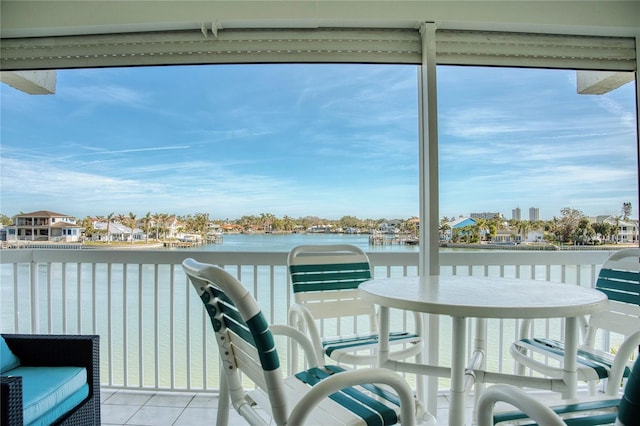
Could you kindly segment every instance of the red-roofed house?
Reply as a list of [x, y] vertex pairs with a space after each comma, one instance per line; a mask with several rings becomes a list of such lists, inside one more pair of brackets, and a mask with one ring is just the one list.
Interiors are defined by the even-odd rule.
[[19, 240], [24, 241], [50, 241], [73, 242], [79, 241], [82, 227], [76, 224], [75, 217], [49, 211], [38, 211], [34, 212], [22, 214], [14, 216], [14, 225], [7, 227], [7, 241], [14, 241]]

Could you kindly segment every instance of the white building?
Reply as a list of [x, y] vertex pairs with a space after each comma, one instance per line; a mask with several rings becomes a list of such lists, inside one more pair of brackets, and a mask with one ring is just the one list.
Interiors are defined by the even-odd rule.
[[80, 238], [82, 227], [76, 224], [75, 217], [49, 211], [38, 211], [27, 213], [14, 216], [14, 225], [7, 227], [7, 241], [43, 241], [66, 242], [77, 242]]
[[110, 222], [107, 227], [107, 221], [98, 221], [93, 224], [94, 229], [100, 231], [104, 231], [104, 237], [99, 233], [96, 239], [110, 241], [131, 242], [131, 240], [136, 241], [140, 241], [145, 239], [145, 234], [141, 229], [137, 228], [132, 229], [118, 222]]

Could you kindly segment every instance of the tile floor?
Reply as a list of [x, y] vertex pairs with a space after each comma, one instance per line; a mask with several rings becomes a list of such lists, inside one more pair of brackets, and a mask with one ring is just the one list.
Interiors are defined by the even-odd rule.
[[[103, 426], [127, 425], [148, 426], [205, 426], [215, 425], [216, 420], [218, 399], [216, 395], [199, 393], [146, 392], [140, 391], [101, 389], [101, 417]], [[448, 397], [444, 395], [438, 397], [437, 426], [443, 426], [448, 424]], [[247, 425], [246, 421], [242, 418], [232, 409], [229, 416], [229, 426], [238, 426]], [[537, 393], [537, 397], [545, 401], [549, 404], [557, 403], [559, 399], [558, 394], [548, 393]], [[471, 412], [474, 400], [469, 396], [465, 405], [467, 411], [466, 418], [471, 420]], [[512, 407], [497, 405], [496, 409], [512, 409]]]
[[[216, 421], [218, 399], [215, 395], [200, 393], [190, 393], [150, 392], [101, 389], [101, 417], [103, 426], [127, 425], [148, 426], [206, 426], [214, 425]], [[448, 417], [448, 400], [446, 396], [439, 396], [438, 401], [438, 425], [446, 425]], [[239, 426], [248, 424], [232, 409], [228, 420], [230, 426]], [[472, 400], [469, 398], [468, 409], [471, 410]]]
[[[129, 391], [116, 391], [101, 389], [101, 415], [102, 425], [107, 426], [113, 425], [166, 426], [172, 425], [179, 426], [214, 425], [216, 421], [218, 397], [213, 395], [205, 394]], [[232, 409], [229, 418], [229, 425], [244, 425], [247, 423], [236, 413]]]

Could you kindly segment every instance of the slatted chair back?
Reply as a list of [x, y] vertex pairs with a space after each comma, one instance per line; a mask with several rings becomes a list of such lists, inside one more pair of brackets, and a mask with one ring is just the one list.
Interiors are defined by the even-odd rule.
[[601, 269], [595, 287], [606, 294], [609, 300], [609, 310], [591, 316], [585, 342], [588, 346], [592, 346], [598, 329], [602, 329], [628, 336], [640, 330], [640, 248], [622, 249], [610, 256]]
[[286, 399], [284, 391], [284, 381], [280, 368], [280, 363], [274, 340], [264, 316], [247, 289], [234, 277], [222, 269], [211, 265], [199, 263], [190, 258], [183, 261], [183, 268], [204, 305], [214, 329], [222, 363], [222, 368], [230, 393], [232, 403], [236, 408], [243, 404], [247, 405], [240, 371], [262, 389], [267, 390], [275, 424], [284, 424], [287, 414]]
[[288, 265], [295, 302], [302, 304], [307, 307], [315, 319], [319, 320], [323, 319], [365, 315], [369, 321], [369, 331], [375, 332], [376, 326], [374, 306], [361, 300], [358, 295], [358, 286], [363, 282], [372, 278], [371, 268], [368, 257], [360, 248], [350, 245], [301, 245], [291, 250], [288, 257]]

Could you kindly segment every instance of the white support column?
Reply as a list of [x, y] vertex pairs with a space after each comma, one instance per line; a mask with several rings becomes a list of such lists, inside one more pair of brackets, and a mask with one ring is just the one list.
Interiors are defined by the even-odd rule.
[[6, 71], [0, 72], [0, 81], [1, 81], [19, 90], [28, 94], [55, 94], [56, 86], [56, 70], [51, 70], [49, 71]]
[[[635, 41], [636, 65], [635, 79], [636, 91], [636, 137], [637, 141], [636, 145], [637, 153], [637, 167], [640, 171], [640, 80], [640, 29], [636, 36]], [[640, 187], [638, 195], [640, 200]]]
[[419, 177], [420, 205], [420, 249], [419, 270], [421, 276], [439, 275], [439, 262], [438, 253], [439, 249], [438, 232], [439, 199], [438, 176], [438, 143], [437, 120], [437, 99], [435, 23], [424, 23], [421, 28], [422, 42], [422, 61], [419, 80], [419, 135], [420, 139], [419, 154], [419, 163], [420, 173]]
[[[439, 255], [438, 226], [439, 204], [438, 179], [438, 153], [436, 75], [436, 38], [435, 33], [436, 27], [435, 23], [425, 23], [421, 26], [422, 44], [422, 62], [419, 72], [419, 195], [420, 213], [420, 241], [419, 272], [420, 276], [425, 277], [432, 275], [439, 275]], [[439, 365], [439, 317], [435, 315], [423, 316], [425, 322], [423, 330], [428, 330], [427, 363], [431, 365]], [[426, 407], [429, 412], [433, 414], [437, 413], [437, 401], [438, 381], [437, 377], [427, 377], [427, 396]]]

